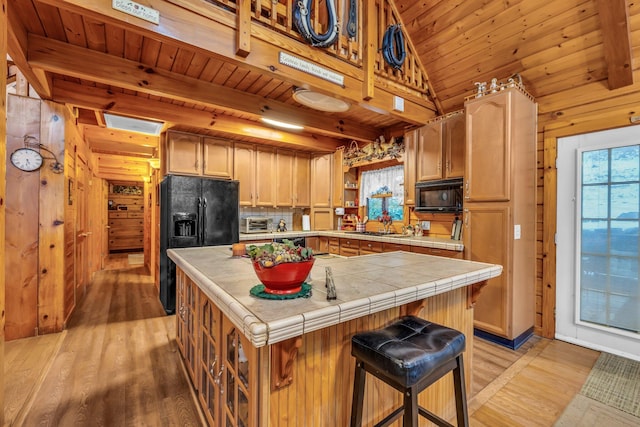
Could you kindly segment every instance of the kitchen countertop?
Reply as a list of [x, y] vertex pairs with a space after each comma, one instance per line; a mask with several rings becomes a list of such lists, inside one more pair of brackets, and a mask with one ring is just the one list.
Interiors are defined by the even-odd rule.
[[294, 231], [265, 233], [241, 234], [239, 240], [242, 242], [248, 242], [258, 240], [280, 238], [307, 237], [320, 236], [346, 238], [358, 240], [364, 240], [394, 243], [425, 247], [455, 251], [464, 251], [464, 246], [461, 241], [435, 237], [423, 236], [419, 237], [411, 236], [390, 235], [384, 236], [372, 235], [361, 233], [342, 231]]
[[[269, 345], [313, 331], [406, 304], [499, 276], [503, 266], [400, 251], [344, 258], [340, 257], [316, 258], [311, 274], [312, 297], [289, 300], [266, 300], [251, 296], [249, 290], [259, 282], [249, 259], [245, 257], [232, 257], [230, 246], [169, 249], [167, 254], [199, 287], [244, 334], [255, 347]], [[331, 266], [338, 299], [330, 301], [326, 300], [325, 279], [326, 266]]]

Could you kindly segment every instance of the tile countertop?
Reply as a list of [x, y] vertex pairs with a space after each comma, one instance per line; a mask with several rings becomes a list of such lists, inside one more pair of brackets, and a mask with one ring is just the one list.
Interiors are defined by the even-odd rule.
[[[250, 295], [249, 290], [259, 282], [249, 259], [244, 257], [231, 257], [230, 246], [170, 249], [166, 253], [204, 292], [256, 347], [269, 345], [313, 331], [402, 305], [499, 276], [503, 266], [401, 251], [350, 257], [316, 258], [311, 274], [312, 297], [287, 300], [273, 300], [259, 299]], [[325, 279], [325, 269], [329, 265], [332, 269], [338, 299], [331, 301], [326, 300]]]
[[242, 242], [279, 238], [307, 237], [320, 236], [334, 237], [394, 243], [456, 251], [464, 251], [464, 246], [462, 241], [435, 237], [421, 236], [422, 237], [392, 235], [388, 236], [379, 236], [353, 232], [337, 231], [288, 231], [286, 232], [256, 233], [254, 234], [240, 234], [239, 240]]

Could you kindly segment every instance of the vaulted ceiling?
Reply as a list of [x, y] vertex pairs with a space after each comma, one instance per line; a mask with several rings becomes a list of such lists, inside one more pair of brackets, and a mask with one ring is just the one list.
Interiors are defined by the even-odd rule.
[[[555, 120], [565, 114], [579, 115], [591, 96], [603, 97], [613, 89], [623, 92], [632, 87], [630, 103], [636, 102], [637, 60], [640, 44], [640, 5], [622, 0], [395, 0], [390, 4], [376, 0], [374, 10], [361, 7], [360, 32], [365, 43], [355, 46], [341, 43], [335, 55], [326, 55], [323, 49], [312, 48], [307, 53], [311, 59], [345, 75], [345, 83], [340, 87], [270, 61], [277, 55], [278, 44], [298, 55], [307, 49], [300, 38], [291, 37], [291, 22], [283, 26], [290, 1], [251, 1], [251, 17], [231, 12], [242, 1], [152, 0], [140, 2], [160, 11], [161, 20], [158, 25], [115, 11], [110, 0], [8, 0], [9, 54], [41, 97], [70, 104], [75, 110], [91, 150], [111, 162], [118, 155], [147, 159], [157, 155], [158, 139], [104, 129], [104, 111], [164, 121], [165, 127], [311, 151], [329, 151], [352, 140], [371, 141], [384, 132], [400, 133], [403, 129], [423, 123], [434, 116], [462, 108], [465, 97], [474, 94], [475, 82], [504, 81], [518, 72], [526, 89], [537, 99], [542, 119]], [[402, 23], [409, 51], [417, 57], [410, 72], [387, 71], [369, 41], [377, 46], [384, 27], [372, 29], [369, 24], [376, 16]], [[305, 87], [346, 100], [352, 107], [345, 113], [324, 113], [300, 105], [291, 97], [295, 87]], [[263, 126], [258, 120], [265, 115], [306, 125], [303, 132], [283, 132]], [[376, 69], [376, 74], [358, 76], [338, 57], [341, 49]], [[234, 32], [246, 20], [268, 17], [279, 32], [270, 32], [260, 25], [252, 25], [247, 39]], [[394, 92], [405, 98], [405, 110], [400, 112], [391, 107]], [[418, 75], [417, 89], [405, 83]]]

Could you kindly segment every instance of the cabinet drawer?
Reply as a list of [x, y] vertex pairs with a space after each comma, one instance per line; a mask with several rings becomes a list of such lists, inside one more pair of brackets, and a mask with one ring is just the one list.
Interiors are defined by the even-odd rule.
[[109, 216], [110, 220], [112, 218], [127, 218], [127, 211], [118, 211], [114, 212], [109, 212], [108, 218]]
[[114, 205], [119, 205], [136, 206], [134, 205], [141, 206], [143, 203], [143, 197], [141, 196], [133, 196], [129, 197], [123, 196], [115, 196], [113, 197], [109, 197], [109, 200], [112, 200]]
[[463, 259], [463, 251], [457, 251], [434, 248], [416, 246], [412, 246], [411, 249], [412, 252], [438, 256], [454, 258]]
[[357, 256], [361, 253], [359, 253], [359, 249], [355, 248], [345, 247], [340, 247], [340, 255], [349, 257], [350, 256]]
[[144, 232], [142, 227], [128, 227], [124, 228], [113, 228], [109, 229], [109, 237], [132, 237], [143, 236]]
[[379, 253], [383, 251], [382, 244], [382, 242], [370, 241], [360, 241], [360, 252], [361, 254], [370, 253]]
[[128, 219], [110, 219], [109, 222], [109, 226], [112, 227], [134, 227], [143, 226], [143, 219], [132, 219], [126, 218]]
[[358, 240], [347, 239], [341, 238], [340, 241], [340, 249], [345, 248], [358, 249], [359, 251], [360, 245], [360, 241]]
[[410, 251], [410, 247], [409, 245], [394, 243], [384, 242], [383, 245], [383, 252], [400, 251]]
[[144, 216], [144, 212], [140, 211], [128, 211], [127, 216], [127, 218], [143, 218]]
[[109, 249], [117, 249], [138, 248], [143, 247], [143, 237], [120, 237], [118, 238], [109, 238]]

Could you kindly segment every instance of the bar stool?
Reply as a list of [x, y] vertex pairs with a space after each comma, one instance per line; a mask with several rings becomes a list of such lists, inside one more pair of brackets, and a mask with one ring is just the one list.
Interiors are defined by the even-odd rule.
[[404, 414], [403, 427], [418, 427], [418, 413], [437, 425], [454, 427], [447, 421], [419, 406], [417, 400], [419, 393], [449, 372], [453, 372], [457, 419], [457, 426], [468, 426], [468, 419], [464, 379], [463, 352], [465, 348], [465, 336], [461, 332], [412, 316], [405, 316], [386, 327], [376, 330], [354, 334], [352, 338], [351, 354], [356, 358], [356, 362], [351, 417], [351, 427], [361, 427], [366, 373], [373, 375], [404, 394], [404, 405], [395, 410], [375, 426], [379, 427], [388, 425]]

